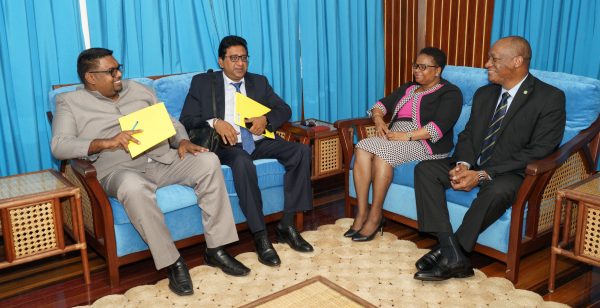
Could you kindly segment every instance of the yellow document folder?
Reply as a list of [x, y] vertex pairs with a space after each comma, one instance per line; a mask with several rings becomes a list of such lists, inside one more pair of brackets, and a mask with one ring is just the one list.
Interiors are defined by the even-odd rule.
[[[238, 92], [237, 91], [235, 98], [236, 105], [235, 110], [234, 123], [240, 126], [246, 127], [244, 119], [249, 118], [261, 116], [265, 114], [271, 110], [271, 109]], [[263, 136], [273, 139], [275, 138], [274, 133], [265, 129]]]
[[164, 103], [158, 103], [151, 106], [138, 110], [120, 118], [119, 121], [122, 131], [136, 129], [144, 130], [140, 133], [134, 134], [133, 137], [140, 141], [140, 145], [130, 141], [128, 148], [132, 159], [150, 148], [176, 134], [175, 128], [165, 107]]

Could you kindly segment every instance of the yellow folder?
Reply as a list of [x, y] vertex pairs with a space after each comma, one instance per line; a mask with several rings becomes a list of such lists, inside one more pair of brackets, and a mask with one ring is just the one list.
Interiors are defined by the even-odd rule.
[[176, 134], [175, 128], [165, 107], [164, 103], [158, 103], [139, 110], [119, 118], [119, 121], [122, 131], [128, 130], [139, 129], [144, 130], [140, 133], [132, 135], [140, 142], [140, 145], [130, 141], [128, 147], [132, 159], [150, 148]]
[[[235, 108], [234, 123], [240, 126], [246, 127], [244, 119], [249, 118], [261, 116], [265, 114], [271, 110], [271, 109], [238, 92], [237, 92], [235, 96], [236, 107]], [[274, 132], [269, 131], [265, 129], [263, 136], [273, 139], [275, 138]]]

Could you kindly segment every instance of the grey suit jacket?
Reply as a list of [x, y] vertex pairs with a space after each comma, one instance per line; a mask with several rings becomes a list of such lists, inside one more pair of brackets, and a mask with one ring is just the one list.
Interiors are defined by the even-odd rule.
[[56, 111], [52, 125], [53, 135], [51, 145], [53, 155], [60, 160], [82, 158], [90, 160], [96, 168], [98, 179], [101, 179], [115, 170], [125, 168], [144, 171], [149, 158], [165, 164], [171, 164], [177, 157], [177, 151], [171, 147], [178, 147], [180, 141], [189, 138], [182, 124], [171, 116], [171, 119], [176, 130], [176, 135], [166, 140], [133, 159], [130, 154], [122, 149], [105, 150], [93, 155], [88, 155], [88, 150], [91, 142], [95, 139], [109, 139], [121, 132], [118, 118], [156, 103], [157, 99], [152, 89], [133, 81], [124, 80], [119, 99], [115, 102], [96, 91], [90, 91], [82, 87], [72, 92], [59, 94], [56, 99]]

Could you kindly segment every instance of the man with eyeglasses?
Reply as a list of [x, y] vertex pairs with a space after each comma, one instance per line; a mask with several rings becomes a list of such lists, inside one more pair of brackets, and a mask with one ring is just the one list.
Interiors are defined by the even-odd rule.
[[[283, 217], [275, 229], [279, 241], [289, 244], [292, 249], [301, 252], [312, 252], [313, 248], [299, 233], [294, 226], [295, 212], [310, 210], [312, 206], [312, 194], [310, 174], [311, 151], [307, 145], [283, 141], [277, 134], [275, 140], [262, 137], [266, 128], [273, 132], [291, 117], [291, 109], [273, 90], [265, 76], [247, 72], [249, 59], [246, 40], [238, 36], [226, 36], [220, 43], [218, 51], [218, 62], [223, 71], [205, 73], [194, 76], [179, 119], [188, 131], [207, 124], [213, 127], [222, 139], [222, 143], [215, 152], [223, 164], [228, 165], [232, 169], [234, 184], [240, 205], [254, 238], [258, 260], [268, 266], [279, 266], [281, 261], [268, 237], [263, 213], [261, 193], [259, 189], [256, 168], [252, 160], [267, 158], [275, 158], [285, 166], [284, 191], [285, 196]], [[236, 91], [242, 93], [272, 110], [262, 116], [246, 119], [246, 127], [241, 127], [235, 124], [234, 119]], [[216, 113], [213, 113], [213, 93], [215, 93]], [[211, 265], [212, 261], [208, 258], [207, 263]]]
[[[498, 40], [491, 48], [486, 66], [490, 83], [478, 89], [474, 95], [470, 117], [464, 129], [459, 135], [453, 156], [447, 159], [424, 161], [415, 167], [415, 192], [419, 230], [434, 234], [440, 243], [416, 262], [417, 272], [413, 278], [420, 280], [434, 281], [472, 276], [474, 273], [469, 259], [466, 254], [472, 251], [480, 233], [502, 216], [512, 205], [523, 179], [527, 164], [547, 156], [555, 150], [562, 139], [566, 118], [564, 92], [539, 80], [529, 72], [531, 49], [528, 41], [519, 36], [510, 36]], [[477, 187], [479, 191], [467, 209], [460, 225], [453, 231], [446, 203], [446, 188], [461, 191], [470, 191]]]
[[57, 95], [56, 112], [53, 122], [52, 152], [58, 160], [80, 158], [87, 159], [95, 166], [98, 180], [107, 194], [119, 200], [124, 206], [132, 224], [149, 246], [157, 270], [166, 267], [169, 281], [169, 288], [178, 295], [193, 295], [193, 287], [187, 266], [175, 246], [164, 220], [163, 214], [157, 205], [155, 193], [158, 188], [173, 184], [179, 184], [193, 187], [202, 211], [202, 221], [208, 251], [214, 255], [218, 255], [220, 262], [237, 265], [240, 270], [234, 274], [245, 275], [250, 271], [231, 256], [223, 249], [224, 245], [239, 240], [218, 157], [206, 149], [191, 143], [183, 126], [175, 119], [171, 119], [177, 134], [133, 159], [128, 152], [128, 142], [139, 143], [134, 134], [142, 132], [144, 128], [121, 131], [118, 120], [122, 116], [157, 103], [157, 99], [152, 89], [133, 81], [122, 80], [122, 67], [114, 58], [110, 49], [92, 48], [82, 52], [77, 59], [77, 71], [83, 86], [74, 91]]

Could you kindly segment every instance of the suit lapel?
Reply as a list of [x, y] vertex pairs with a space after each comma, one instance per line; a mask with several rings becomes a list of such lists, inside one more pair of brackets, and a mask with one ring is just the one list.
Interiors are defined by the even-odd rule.
[[214, 73], [216, 74], [215, 78], [215, 82], [216, 90], [215, 96], [217, 108], [217, 113], [219, 118], [223, 120], [225, 113], [225, 94], [223, 72], [219, 71]]
[[250, 74], [246, 74], [244, 77], [245, 84], [246, 96], [253, 99], [254, 100], [256, 100], [255, 93], [255, 88], [253, 80], [249, 75]]
[[498, 137], [500, 136], [508, 124], [521, 107], [527, 102], [529, 96], [532, 94], [533, 90], [534, 80], [533, 76], [530, 73], [526, 80], [525, 79], [518, 90], [516, 95], [512, 101], [508, 110], [502, 122], [502, 124], [498, 133]]

